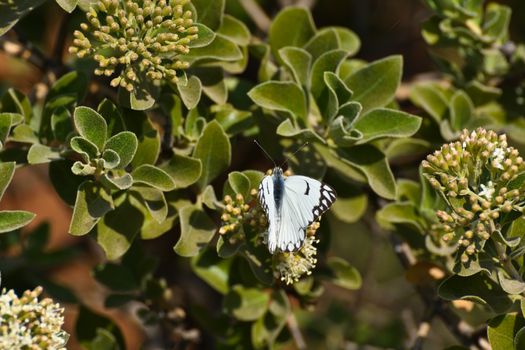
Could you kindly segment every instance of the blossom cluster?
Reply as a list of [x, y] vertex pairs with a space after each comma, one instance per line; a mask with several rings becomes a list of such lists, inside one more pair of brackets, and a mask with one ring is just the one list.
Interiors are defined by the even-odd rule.
[[46, 298], [39, 301], [38, 298], [42, 292], [42, 287], [38, 287], [32, 291], [25, 291], [22, 297], [18, 297], [13, 290], [6, 291], [5, 288], [0, 294], [0, 349], [20, 349], [35, 350], [42, 349], [65, 350], [65, 344], [68, 339], [68, 334], [61, 329], [64, 322], [63, 311], [59, 304], [53, 303], [52, 299]]
[[178, 80], [176, 71], [188, 68], [189, 64], [178, 56], [189, 53], [189, 43], [197, 38], [198, 29], [193, 22], [193, 12], [186, 7], [190, 0], [143, 0], [135, 1], [113, 0], [101, 0], [87, 12], [87, 22], [80, 25], [81, 30], [75, 30], [73, 43], [69, 50], [80, 58], [92, 56], [98, 64], [95, 74], [100, 75], [111, 76], [117, 71], [119, 75], [110, 82], [112, 86], [120, 86], [131, 92], [142, 82], [146, 79], [155, 85], [160, 85], [161, 80], [165, 79], [174, 83]]
[[277, 262], [275, 269], [281, 281], [285, 282], [287, 284], [292, 284], [298, 282], [301, 277], [305, 275], [310, 275], [312, 271], [316, 266], [317, 262], [317, 249], [315, 244], [320, 243], [315, 234], [320, 225], [319, 222], [314, 222], [307, 228], [305, 241], [300, 249], [294, 252], [282, 252], [276, 253], [275, 258]]
[[447, 203], [447, 210], [437, 211], [438, 223], [431, 228], [440, 235], [443, 241], [458, 245], [461, 262], [466, 263], [482, 249], [485, 243], [495, 231], [500, 229], [499, 220], [503, 214], [513, 211], [522, 212], [525, 196], [525, 190], [518, 178], [525, 170], [525, 165], [517, 150], [509, 146], [505, 134], [499, 135], [492, 131], [480, 128], [471, 132], [464, 130], [456, 142], [446, 144], [422, 162], [423, 171], [430, 184], [440, 193]]

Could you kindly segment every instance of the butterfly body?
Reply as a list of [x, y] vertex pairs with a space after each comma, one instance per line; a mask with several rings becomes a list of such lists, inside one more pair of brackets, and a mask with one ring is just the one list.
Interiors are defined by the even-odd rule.
[[259, 187], [259, 200], [269, 221], [268, 234], [268, 248], [271, 253], [278, 251], [289, 252], [298, 250], [304, 242], [306, 229], [315, 221], [329, 208], [336, 198], [335, 191], [328, 186], [312, 178], [297, 175], [284, 177], [281, 167], [275, 167], [271, 175], [264, 177]]

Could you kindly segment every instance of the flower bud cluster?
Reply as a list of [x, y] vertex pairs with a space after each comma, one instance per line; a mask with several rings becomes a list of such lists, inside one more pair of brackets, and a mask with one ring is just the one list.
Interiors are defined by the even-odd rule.
[[231, 243], [235, 243], [234, 241], [241, 238], [247, 230], [253, 231], [257, 234], [266, 230], [267, 226], [267, 220], [262, 210], [256, 201], [257, 191], [256, 189], [252, 189], [247, 199], [242, 194], [238, 194], [233, 198], [228, 195], [225, 196], [223, 201], [224, 205], [224, 210], [221, 216], [222, 224], [219, 230], [219, 234], [224, 236], [228, 235]]
[[284, 252], [276, 253], [275, 259], [276, 257], [277, 262], [275, 270], [278, 275], [277, 277], [282, 281], [289, 285], [298, 282], [302, 276], [311, 274], [317, 263], [317, 249], [315, 245], [320, 241], [315, 237], [315, 233], [320, 226], [319, 222], [315, 222], [310, 225], [306, 231], [306, 238], [301, 248], [294, 252]]
[[46, 298], [39, 301], [38, 298], [42, 292], [42, 287], [38, 287], [32, 291], [25, 291], [22, 297], [18, 297], [13, 290], [6, 291], [5, 288], [0, 294], [0, 349], [50, 349], [65, 350], [65, 344], [68, 339], [68, 334], [64, 332], [61, 328], [64, 322], [63, 311], [59, 304], [55, 304], [51, 299]]
[[193, 22], [193, 14], [186, 6], [190, 0], [101, 0], [87, 12], [87, 22], [80, 25], [81, 30], [74, 31], [74, 39], [69, 51], [81, 58], [91, 56], [97, 61], [98, 67], [95, 71], [96, 75], [113, 76], [116, 71], [119, 75], [111, 81], [111, 85], [115, 87], [120, 86], [131, 92], [135, 87], [146, 79], [155, 85], [159, 85], [164, 79], [174, 83], [178, 80], [177, 71], [189, 68], [189, 63], [184, 61], [178, 56], [189, 53], [189, 44], [198, 37], [198, 29]]
[[451, 244], [457, 244], [461, 262], [466, 263], [481, 250], [493, 231], [499, 228], [498, 223], [501, 216], [514, 210], [521, 212], [525, 197], [525, 187], [512, 182], [525, 172], [525, 163], [517, 150], [508, 146], [506, 135], [498, 135], [492, 131], [479, 128], [475, 131], [463, 131], [458, 141], [444, 145], [441, 149], [428, 156], [422, 164], [424, 174], [434, 189], [441, 193], [446, 202], [448, 207], [446, 211], [436, 211], [438, 223], [433, 225], [432, 229], [442, 240]]

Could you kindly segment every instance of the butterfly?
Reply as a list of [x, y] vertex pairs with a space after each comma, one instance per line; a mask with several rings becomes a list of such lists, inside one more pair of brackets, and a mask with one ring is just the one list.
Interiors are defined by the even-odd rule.
[[303, 245], [307, 227], [317, 220], [336, 200], [336, 193], [331, 187], [309, 177], [296, 175], [284, 177], [282, 168], [275, 166], [272, 174], [264, 177], [259, 186], [258, 193], [258, 199], [269, 221], [268, 234], [268, 248], [271, 254], [277, 251], [288, 252], [296, 251]]

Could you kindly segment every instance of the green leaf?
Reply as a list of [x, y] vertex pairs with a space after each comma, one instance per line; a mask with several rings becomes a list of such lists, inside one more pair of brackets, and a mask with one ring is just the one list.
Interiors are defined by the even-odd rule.
[[402, 67], [402, 56], [390, 56], [383, 59], [375, 61], [364, 67], [348, 77], [345, 82], [350, 89], [354, 92], [353, 99], [361, 103], [363, 107], [363, 113], [374, 108], [380, 107], [384, 107], [394, 99], [395, 93], [401, 81]]
[[435, 83], [424, 82], [413, 85], [410, 91], [410, 99], [415, 105], [421, 107], [425, 111], [438, 123], [443, 119], [444, 115], [448, 108], [448, 101], [439, 88]]
[[117, 166], [117, 168], [123, 169], [131, 162], [136, 153], [138, 146], [138, 141], [137, 137], [134, 133], [127, 131], [123, 131], [109, 138], [106, 143], [106, 150], [112, 150], [116, 152], [119, 156], [120, 160]]
[[296, 83], [288, 82], [269, 81], [258, 85], [249, 91], [248, 95], [255, 103], [261, 107], [273, 110], [282, 111], [290, 113], [293, 117], [297, 117], [305, 120], [307, 113], [306, 99], [303, 91]]
[[347, 152], [340, 150], [340, 153], [343, 154], [343, 160], [363, 172], [372, 190], [382, 197], [389, 199], [394, 199], [396, 196], [396, 184], [391, 170], [384, 154], [372, 145], [362, 145], [353, 147]]
[[73, 12], [77, 5], [79, 0], [55, 0], [62, 9], [69, 13]]
[[120, 258], [127, 252], [140, 230], [144, 220], [144, 215], [134, 206], [130, 203], [130, 196], [126, 194], [119, 198], [115, 205], [115, 209], [107, 213], [98, 223], [96, 227], [95, 235], [97, 243], [102, 247], [108, 259], [113, 260]]
[[62, 107], [57, 109], [52, 113], [51, 118], [51, 129], [53, 133], [54, 138], [62, 142], [66, 142], [68, 136], [74, 132], [74, 129], [72, 123], [71, 112], [66, 108]]
[[195, 147], [193, 157], [201, 160], [202, 164], [202, 173], [197, 183], [201, 190], [205, 188], [208, 184], [220, 174], [230, 165], [231, 157], [231, 149], [230, 140], [220, 125], [217, 121], [212, 121], [206, 125]]
[[220, 27], [223, 20], [223, 15], [225, 7], [225, 0], [216, 0], [212, 1], [206, 0], [192, 0], [191, 4], [192, 3], [196, 10], [197, 14], [198, 22], [203, 24], [207, 26], [212, 30], [216, 30]]
[[20, 228], [28, 224], [33, 220], [36, 215], [33, 213], [25, 211], [20, 211], [0, 211], [0, 233], [4, 233], [12, 231]]
[[124, 339], [118, 327], [109, 319], [93, 312], [84, 306], [80, 305], [77, 321], [75, 327], [75, 333], [80, 345], [88, 350], [113, 350], [124, 349]]
[[[242, 173], [237, 171], [234, 171], [228, 175], [228, 180], [227, 182], [233, 191], [230, 195], [235, 196], [235, 194], [241, 194], [246, 198], [250, 191], [250, 181], [248, 177]], [[223, 194], [226, 195], [226, 193]]]
[[233, 259], [221, 259], [214, 250], [206, 247], [202, 252], [194, 257], [191, 261], [192, 267], [196, 275], [202, 279], [221, 294], [226, 294], [229, 289], [229, 275], [230, 269]]
[[131, 270], [125, 266], [121, 264], [117, 264], [109, 262], [96, 266], [93, 270], [93, 277], [100, 283], [104, 285], [114, 291], [130, 292], [139, 288], [139, 286]]
[[29, 125], [23, 124], [16, 126], [13, 131], [10, 139], [13, 141], [25, 143], [38, 143], [39, 141], [38, 137], [36, 136], [34, 132]]
[[106, 121], [108, 133], [107, 136], [114, 135], [126, 129], [125, 127], [125, 123], [121, 114], [119, 110], [115, 104], [108, 99], [104, 99], [97, 107], [97, 111]]
[[57, 152], [52, 150], [50, 147], [38, 144], [33, 144], [29, 150], [27, 157], [29, 164], [39, 164], [51, 162], [51, 161], [61, 159], [60, 154]]
[[327, 142], [312, 129], [300, 129], [293, 125], [293, 121], [289, 119], [285, 119], [276, 129], [276, 134], [286, 137], [290, 137], [293, 138], [299, 136], [299, 135], [303, 137], [307, 140], [318, 142], [325, 144]]
[[24, 116], [18, 113], [0, 113], [0, 142], [5, 143], [6, 140], [9, 135], [11, 128], [16, 125], [24, 121]]
[[402, 224], [411, 227], [414, 231], [422, 233], [424, 232], [424, 223], [420, 215], [417, 211], [417, 207], [411, 203], [389, 203], [376, 212], [376, 220], [381, 226], [388, 230], [394, 230], [397, 224]]
[[106, 169], [114, 169], [118, 166], [120, 162], [120, 158], [118, 154], [114, 151], [110, 149], [106, 149], [103, 153], [102, 155], [102, 159], [104, 162], [102, 166]]
[[422, 121], [422, 118], [397, 110], [383, 108], [379, 108], [370, 111], [359, 118], [354, 122], [354, 128], [360, 131], [364, 137], [358, 143], [366, 143], [378, 138], [389, 137], [398, 138], [411, 136], [416, 133], [420, 126]]
[[309, 78], [310, 70], [312, 62], [312, 56], [308, 52], [303, 49], [296, 47], [284, 47], [279, 50], [279, 54], [284, 63], [294, 76], [295, 81], [303, 86], [308, 86], [309, 82]]
[[331, 280], [334, 284], [344, 288], [352, 290], [359, 289], [362, 283], [361, 275], [357, 269], [348, 264], [348, 262], [341, 258], [333, 256], [335, 257], [329, 257], [327, 261], [327, 265], [330, 269], [333, 275]]
[[174, 154], [170, 161], [159, 167], [170, 175], [175, 184], [176, 188], [184, 188], [189, 186], [196, 182], [200, 178], [202, 171], [202, 164], [200, 159], [196, 159], [194, 158], [176, 154]]
[[311, 81], [310, 83], [312, 95], [317, 99], [322, 95], [323, 91], [327, 88], [325, 84], [324, 79], [325, 72], [330, 72], [337, 73], [338, 69], [340, 65], [347, 56], [347, 52], [343, 50], [334, 50], [323, 53], [315, 62], [312, 67], [311, 75], [310, 77]]
[[7, 31], [13, 27], [16, 23], [30, 11], [44, 3], [44, 0], [17, 0], [15, 1], [4, 1], [0, 3], [0, 36], [4, 35]]
[[226, 312], [233, 315], [237, 319], [241, 321], [254, 321], [261, 317], [267, 310], [270, 299], [269, 294], [256, 288], [246, 288], [241, 285], [234, 285], [224, 299], [223, 306]]
[[249, 30], [247, 26], [241, 21], [230, 15], [226, 14], [223, 18], [223, 22], [218, 31], [221, 35], [225, 36], [238, 45], [242, 46], [246, 46], [250, 43], [251, 35]]
[[349, 223], [353, 223], [360, 219], [365, 212], [368, 204], [368, 198], [366, 194], [356, 194], [352, 196], [342, 196], [341, 193], [338, 193], [338, 197], [336, 201], [332, 206], [331, 211], [337, 218], [343, 222]]
[[76, 176], [71, 173], [71, 168], [74, 162], [67, 160], [60, 160], [49, 163], [49, 178], [55, 190], [65, 203], [70, 206], [74, 206], [78, 187], [87, 179], [83, 176]]
[[339, 49], [339, 39], [336, 31], [332, 28], [327, 28], [317, 32], [304, 46], [304, 48], [311, 56], [314, 63], [320, 56], [326, 52]]
[[15, 171], [16, 163], [14, 162], [0, 162], [0, 199], [2, 198], [5, 192], [5, 191], [12, 179]]
[[514, 339], [517, 334], [525, 325], [525, 319], [512, 312], [512, 314], [500, 315], [490, 320], [488, 323], [487, 333], [490, 344], [493, 350], [501, 350], [520, 349], [515, 347], [514, 346]]
[[458, 90], [452, 97], [450, 101], [450, 121], [451, 127], [455, 130], [459, 131], [466, 127], [468, 123], [474, 115], [474, 106], [472, 102], [467, 94], [461, 90]]
[[[99, 150], [97, 146], [90, 141], [80, 136], [74, 136], [70, 141], [70, 147], [76, 152], [82, 155], [84, 162], [88, 163], [92, 160], [96, 159], [99, 155]], [[35, 144], [30, 148], [41, 147], [46, 147], [39, 145]]]
[[509, 294], [515, 295], [519, 295], [525, 291], [525, 282], [520, 281], [509, 277], [505, 275], [505, 274], [502, 270], [498, 270], [497, 272], [498, 280], [502, 289]]
[[147, 164], [144, 164], [133, 170], [131, 174], [135, 183], [141, 183], [153, 187], [162, 191], [169, 191], [174, 190], [176, 186], [173, 180], [170, 175], [163, 170], [155, 166]]
[[181, 83], [177, 84], [177, 88], [180, 96], [183, 102], [187, 109], [191, 109], [195, 108], [200, 100], [202, 92], [202, 84], [199, 78], [193, 75], [188, 80], [185, 85]]
[[113, 200], [110, 194], [106, 189], [91, 181], [85, 181], [78, 189], [74, 208], [69, 230], [70, 234], [78, 236], [87, 234], [97, 223], [104, 215], [114, 209]]
[[24, 116], [25, 123], [29, 123], [31, 120], [32, 110], [32, 106], [30, 100], [26, 95], [19, 91], [12, 88], [9, 88], [1, 98], [0, 103], [3, 112], [20, 114]]
[[224, 74], [224, 70], [220, 67], [197, 67], [192, 69], [192, 73], [196, 75], [199, 79], [202, 86], [202, 91], [214, 102], [218, 105], [225, 105], [228, 98], [228, 88], [227, 88]]
[[209, 242], [214, 236], [216, 229], [214, 222], [211, 219], [201, 208], [195, 205], [184, 206], [179, 212], [181, 229], [181, 234], [179, 240], [174, 247], [174, 251], [181, 256], [190, 257], [197, 255]]
[[163, 192], [159, 190], [154, 188], [144, 187], [134, 187], [133, 191], [137, 192], [141, 197], [146, 207], [150, 213], [153, 218], [159, 223], [165, 221], [168, 214], [168, 206]]
[[280, 61], [279, 49], [288, 46], [302, 47], [316, 33], [316, 28], [310, 12], [304, 8], [298, 7], [285, 7], [274, 19], [269, 30], [269, 37], [268, 39], [274, 56]]
[[147, 81], [144, 81], [139, 84], [141, 85], [135, 84], [134, 88], [131, 92], [120, 86], [118, 89], [117, 96], [119, 104], [132, 110], [143, 111], [150, 109], [155, 104], [156, 98], [159, 94], [160, 88]]
[[210, 44], [215, 38], [215, 32], [203, 24], [201, 23], [195, 23], [192, 25], [198, 28], [197, 36], [199, 36], [195, 39], [191, 40], [191, 41], [188, 45], [189, 49], [195, 48], [204, 47]]
[[107, 125], [105, 119], [99, 114], [91, 108], [82, 106], [76, 108], [74, 112], [74, 120], [75, 126], [80, 135], [81, 136], [90, 141], [97, 146], [99, 150], [103, 150], [104, 148], [107, 136]]
[[465, 277], [454, 275], [445, 280], [440, 286], [438, 292], [441, 297], [447, 300], [455, 300], [459, 299], [466, 300], [470, 300], [490, 307], [495, 313], [503, 313], [507, 312], [513, 303], [504, 290], [496, 283], [492, 280], [483, 272], [479, 272]]
[[343, 27], [338, 27], [330, 26], [331, 29], [335, 30], [339, 40], [339, 48], [345, 50], [349, 56], [355, 55], [359, 49], [361, 44], [358, 36], [352, 31], [347, 28]]
[[137, 111], [127, 110], [124, 116], [128, 129], [138, 137], [138, 147], [131, 163], [132, 167], [135, 168], [143, 164], [155, 164], [156, 161], [160, 152], [160, 144], [161, 144], [159, 132], [154, 126], [145, 113]]
[[181, 129], [184, 117], [182, 109], [182, 102], [180, 98], [175, 94], [162, 94], [159, 102], [160, 106], [164, 114], [168, 115], [171, 120], [171, 130], [166, 130], [166, 132], [171, 132], [171, 136], [179, 136], [181, 132]]
[[237, 61], [243, 59], [243, 53], [239, 47], [231, 40], [219, 34], [217, 34], [211, 43], [203, 47], [195, 48], [191, 49], [189, 53], [185, 55], [181, 55], [181, 59], [187, 61], [192, 64], [198, 61], [207, 60], [214, 60], [227, 62]]
[[512, 11], [510, 7], [494, 3], [491, 3], [487, 5], [483, 26], [483, 34], [487, 36], [491, 37], [492, 40], [499, 41], [499, 43], [504, 43], [508, 38], [509, 25]]
[[251, 338], [253, 347], [257, 349], [269, 348], [272, 349], [286, 324], [288, 317], [291, 312], [291, 308], [286, 294], [282, 289], [273, 293], [268, 309], [264, 316], [252, 323], [251, 332]]
[[112, 174], [105, 173], [100, 179], [103, 184], [107, 187], [114, 190], [124, 190], [130, 188], [133, 184], [133, 177], [129, 173], [125, 173], [120, 176], [116, 176]]

